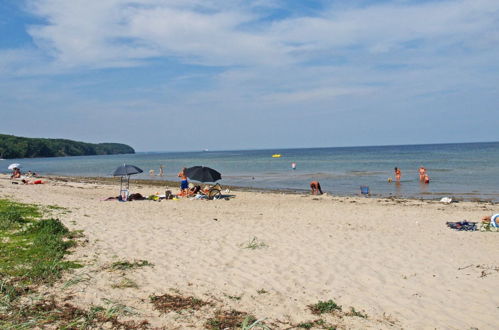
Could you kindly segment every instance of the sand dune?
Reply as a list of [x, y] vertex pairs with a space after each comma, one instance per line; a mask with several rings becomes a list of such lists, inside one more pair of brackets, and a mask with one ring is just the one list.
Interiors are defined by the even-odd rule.
[[[464, 220], [477, 221], [484, 215], [499, 212], [496, 205], [465, 202], [447, 205], [430, 201], [402, 200], [244, 192], [236, 191], [230, 200], [207, 201], [199, 200], [137, 201], [131, 202], [101, 201], [103, 197], [117, 195], [117, 187], [112, 185], [53, 181], [43, 185], [12, 185], [4, 175], [0, 181], [1, 197], [8, 196], [18, 201], [60, 206], [69, 209], [69, 213], [60, 215], [61, 220], [71, 229], [81, 229], [89, 243], [77, 247], [71, 258], [84, 263], [85, 267], [68, 274], [56, 287], [47, 289], [61, 296], [73, 294], [72, 302], [83, 307], [101, 304], [103, 297], [135, 308], [140, 314], [131, 318], [148, 319], [152, 326], [169, 328], [203, 328], [207, 318], [220, 308], [241, 310], [266, 319], [271, 328], [283, 329], [319, 318], [345, 329], [386, 328], [424, 329], [495, 329], [499, 323], [499, 258], [497, 253], [499, 233], [451, 231], [444, 222]], [[193, 296], [214, 303], [194, 312], [161, 314], [152, 307], [149, 296], [173, 292]], [[351, 316], [313, 315], [307, 305], [332, 299], [348, 311], [351, 306], [368, 315], [367, 319]], [[146, 260], [154, 265], [121, 272], [109, 271], [109, 265], [118, 260]], [[133, 190], [144, 195], [158, 192], [158, 187], [141, 186]], [[125, 278], [136, 283], [139, 288], [124, 288], [114, 287]], [[67, 280], [80, 276], [82, 280], [70, 287], [63, 287]], [[250, 243], [256, 245], [254, 249], [246, 248]]]

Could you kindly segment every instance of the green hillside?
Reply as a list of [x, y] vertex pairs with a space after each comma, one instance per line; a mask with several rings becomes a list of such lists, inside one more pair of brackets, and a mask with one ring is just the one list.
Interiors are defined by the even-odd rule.
[[29, 138], [0, 134], [0, 158], [25, 158], [48, 157], [76, 156], [93, 155], [130, 154], [135, 153], [134, 149], [128, 145], [116, 143], [103, 143], [95, 144], [62, 139]]

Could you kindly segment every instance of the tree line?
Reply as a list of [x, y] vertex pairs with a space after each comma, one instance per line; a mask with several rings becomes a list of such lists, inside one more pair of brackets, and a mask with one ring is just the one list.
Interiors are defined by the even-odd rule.
[[48, 157], [78, 156], [93, 155], [130, 154], [136, 153], [133, 148], [125, 144], [115, 143], [100, 143], [96, 144], [62, 139], [30, 138], [0, 134], [0, 158], [8, 159], [11, 158], [25, 158]]

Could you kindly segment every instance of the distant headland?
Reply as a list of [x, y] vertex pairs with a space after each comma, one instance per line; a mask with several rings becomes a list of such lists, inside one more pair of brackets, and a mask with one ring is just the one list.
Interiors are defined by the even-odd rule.
[[115, 143], [100, 143], [96, 144], [62, 139], [34, 138], [19, 137], [11, 135], [0, 134], [0, 158], [10, 159], [15, 158], [59, 157], [70, 156], [102, 155], [121, 154], [134, 154], [135, 150], [131, 147], [125, 144]]

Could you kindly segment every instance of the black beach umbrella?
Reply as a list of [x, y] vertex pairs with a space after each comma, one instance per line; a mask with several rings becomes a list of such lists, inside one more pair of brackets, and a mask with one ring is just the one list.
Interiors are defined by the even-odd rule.
[[124, 164], [115, 169], [113, 176], [129, 176], [134, 174], [138, 174], [143, 172], [143, 170], [133, 165], [128, 165]]
[[214, 182], [221, 179], [221, 174], [217, 171], [211, 168], [202, 166], [196, 166], [188, 168], [185, 171], [186, 176], [192, 180], [203, 182]]
[[[123, 186], [125, 182], [126, 184], [126, 188], [124, 189], [128, 190], [129, 188], [129, 184], [130, 176], [136, 174], [142, 173], [144, 171], [143, 170], [133, 165], [128, 165], [124, 164], [120, 166], [113, 172], [113, 176], [120, 176], [120, 195], [123, 190]], [[126, 177], [126, 180], [123, 179]]]

